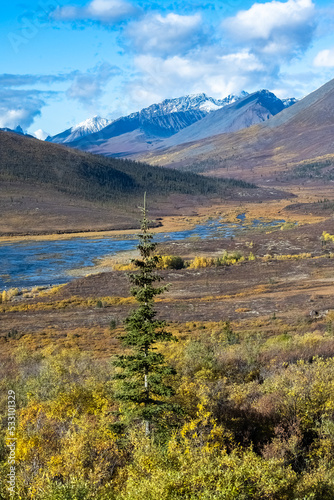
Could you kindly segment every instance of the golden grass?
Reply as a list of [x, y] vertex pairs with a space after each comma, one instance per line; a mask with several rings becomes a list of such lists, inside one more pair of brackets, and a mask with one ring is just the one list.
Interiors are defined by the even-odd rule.
[[25, 303], [21, 304], [11, 305], [7, 303], [0, 306], [0, 312], [14, 312], [35, 311], [52, 310], [82, 307], [80, 308], [91, 307], [104, 307], [120, 305], [129, 305], [135, 303], [135, 299], [132, 297], [103, 297], [83, 298], [75, 296], [69, 297], [71, 298], [50, 302]]

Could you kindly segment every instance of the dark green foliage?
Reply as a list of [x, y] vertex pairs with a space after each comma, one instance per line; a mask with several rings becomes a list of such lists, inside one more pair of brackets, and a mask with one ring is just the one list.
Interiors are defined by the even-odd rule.
[[18, 330], [14, 328], [13, 328], [7, 333], [6, 338], [10, 338], [12, 339], [19, 340], [21, 337], [22, 336], [20, 332], [18, 332]]
[[238, 344], [239, 342], [239, 335], [235, 332], [233, 330], [231, 325], [229, 321], [226, 321], [224, 326], [223, 331], [226, 337], [226, 342], [230, 345]]
[[150, 195], [177, 193], [197, 195], [221, 195], [230, 194], [231, 188], [237, 187], [241, 188], [254, 187], [241, 181], [231, 180], [206, 178], [192, 173], [184, 173], [177, 170], [151, 166], [129, 160], [123, 160], [94, 155], [56, 144], [46, 143], [30, 138], [0, 131], [0, 181], [19, 181], [38, 186], [45, 185], [64, 193], [88, 200], [107, 202], [138, 196], [145, 190]]
[[146, 216], [145, 202], [138, 247], [141, 259], [131, 260], [138, 267], [139, 271], [128, 275], [132, 284], [131, 293], [140, 305], [125, 321], [126, 334], [121, 339], [123, 346], [132, 350], [131, 354], [117, 356], [114, 365], [122, 370], [116, 374], [115, 378], [122, 381], [116, 395], [116, 399], [127, 403], [133, 414], [146, 422], [146, 432], [148, 432], [148, 422], [157, 422], [162, 413], [177, 409], [174, 405], [169, 404], [164, 400], [174, 394], [173, 388], [165, 383], [165, 378], [175, 374], [175, 370], [167, 365], [162, 354], [155, 352], [157, 342], [167, 342], [176, 340], [171, 333], [167, 331], [165, 321], [155, 320], [156, 312], [154, 308], [154, 298], [166, 290], [167, 286], [154, 286], [155, 283], [160, 282], [162, 278], [157, 274], [156, 270], [159, 259], [154, 253], [156, 246], [152, 241], [153, 236], [149, 231], [149, 222]]
[[334, 166], [332, 160], [327, 160], [323, 161], [314, 162], [306, 163], [302, 163], [294, 167], [291, 172], [286, 176], [290, 179], [311, 179], [334, 180]]
[[111, 319], [109, 324], [110, 328], [110, 330], [114, 330], [116, 328], [117, 324], [117, 320], [113, 318], [114, 319]]

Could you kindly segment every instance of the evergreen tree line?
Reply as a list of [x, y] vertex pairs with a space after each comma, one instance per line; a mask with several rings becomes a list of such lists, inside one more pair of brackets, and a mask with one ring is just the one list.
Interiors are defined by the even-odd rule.
[[189, 172], [185, 173], [177, 170], [151, 166], [146, 164], [125, 159], [108, 158], [70, 149], [63, 146], [47, 143], [42, 143], [36, 140], [13, 136], [13, 134], [0, 134], [0, 181], [23, 181], [36, 186], [46, 185], [59, 191], [65, 193], [93, 201], [110, 201], [128, 197], [139, 196], [145, 190], [151, 195], [164, 195], [172, 193], [212, 196], [217, 195], [221, 196], [230, 195], [233, 188], [254, 188], [254, 185], [241, 181], [230, 179], [214, 179], [201, 176]]

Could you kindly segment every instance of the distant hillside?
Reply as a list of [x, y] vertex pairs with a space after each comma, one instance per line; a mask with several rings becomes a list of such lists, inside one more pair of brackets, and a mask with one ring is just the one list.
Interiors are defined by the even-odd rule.
[[60, 192], [76, 196], [87, 200], [98, 201], [105, 201], [118, 199], [131, 196], [141, 195], [145, 190], [152, 194], [163, 195], [174, 193], [201, 195], [221, 195], [227, 192], [231, 197], [234, 188], [250, 189], [255, 186], [238, 181], [213, 179], [191, 174], [185, 174], [175, 170], [154, 167], [128, 160], [121, 160], [94, 155], [67, 148], [61, 145], [47, 143], [15, 134], [0, 131], [0, 181], [22, 181], [31, 185], [46, 185]]

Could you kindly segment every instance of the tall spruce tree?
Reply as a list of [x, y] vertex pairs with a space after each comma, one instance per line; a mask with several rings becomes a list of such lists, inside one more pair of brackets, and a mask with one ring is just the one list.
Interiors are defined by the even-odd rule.
[[132, 415], [142, 420], [145, 426], [145, 433], [149, 435], [151, 423], [160, 421], [162, 415], [176, 410], [178, 406], [167, 403], [165, 399], [175, 394], [173, 388], [165, 383], [168, 376], [175, 374], [175, 370], [166, 364], [164, 357], [154, 345], [158, 342], [167, 342], [177, 340], [174, 336], [166, 330], [166, 322], [155, 319], [154, 298], [166, 290], [167, 286], [154, 286], [155, 283], [159, 282], [163, 279], [156, 271], [159, 258], [154, 252], [157, 244], [153, 242], [153, 236], [149, 229], [149, 222], [146, 210], [146, 193], [142, 210], [141, 230], [138, 247], [140, 254], [140, 258], [131, 260], [139, 270], [128, 275], [132, 286], [131, 293], [140, 305], [125, 319], [125, 326], [126, 334], [121, 337], [122, 345], [127, 348], [131, 348], [132, 353], [118, 356], [114, 362], [115, 366], [121, 368], [114, 378], [122, 380], [115, 395], [118, 400], [127, 403], [126, 406]]

